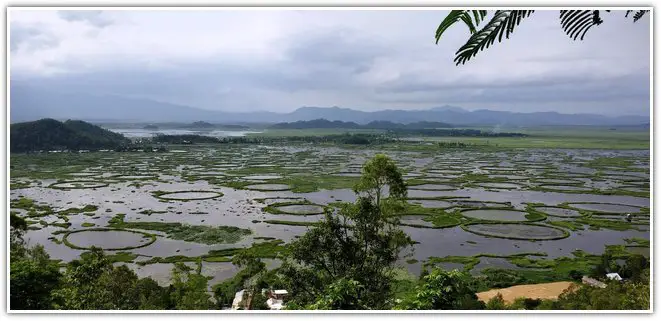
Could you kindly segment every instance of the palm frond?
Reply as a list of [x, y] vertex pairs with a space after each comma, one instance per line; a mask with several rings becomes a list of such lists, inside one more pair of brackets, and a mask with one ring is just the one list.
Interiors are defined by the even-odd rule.
[[599, 10], [561, 10], [560, 13], [561, 25], [566, 34], [575, 41], [580, 36], [581, 41], [589, 29], [596, 25], [600, 25], [603, 21], [600, 16]]
[[633, 22], [636, 22], [644, 16], [650, 10], [640, 10], [634, 14], [633, 18]]
[[504, 34], [507, 39], [514, 30], [515, 26], [519, 25], [522, 20], [530, 15], [535, 10], [498, 10], [484, 28], [472, 35], [467, 42], [457, 52], [454, 60], [457, 65], [466, 63], [479, 52], [493, 44], [497, 38], [500, 43]]
[[445, 18], [441, 23], [436, 31], [436, 41], [437, 45], [443, 33], [451, 26], [458, 22], [460, 20], [464, 22], [467, 26], [471, 34], [475, 33], [478, 25], [483, 21], [487, 14], [487, 10], [452, 10]]

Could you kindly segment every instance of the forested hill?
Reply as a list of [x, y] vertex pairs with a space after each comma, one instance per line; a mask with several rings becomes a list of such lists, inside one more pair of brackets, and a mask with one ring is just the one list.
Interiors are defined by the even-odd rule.
[[440, 122], [431, 122], [423, 121], [406, 124], [390, 122], [391, 121], [373, 121], [363, 125], [358, 124], [354, 122], [335, 121], [331, 121], [324, 119], [316, 119], [314, 120], [279, 123], [272, 126], [269, 128], [276, 129], [325, 129], [329, 128], [352, 129], [424, 129], [447, 128], [452, 128], [453, 126], [449, 124]]
[[129, 143], [129, 140], [122, 135], [102, 128], [83, 121], [75, 120], [69, 120], [62, 122], [52, 119], [48, 118], [30, 122], [17, 123], [10, 126], [10, 152], [23, 152], [45, 150], [80, 150], [113, 149]]

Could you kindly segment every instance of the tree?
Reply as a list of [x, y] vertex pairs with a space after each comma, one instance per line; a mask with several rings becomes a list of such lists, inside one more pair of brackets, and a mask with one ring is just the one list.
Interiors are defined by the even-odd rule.
[[445, 271], [441, 269], [435, 268], [430, 274], [424, 277], [423, 283], [416, 288], [416, 295], [412, 298], [404, 301], [396, 308], [410, 310], [469, 310], [484, 309], [484, 304], [478, 300], [471, 276], [457, 270], [449, 271]]
[[381, 206], [381, 200], [383, 191], [386, 186], [389, 188], [389, 196], [391, 199], [400, 200], [406, 197], [407, 193], [407, 189], [402, 176], [394, 161], [387, 156], [382, 154], [377, 154], [370, 160], [365, 163], [362, 170], [362, 174], [359, 181], [354, 188], [354, 192], [357, 194], [364, 192], [375, 201], [378, 206]]
[[77, 310], [125, 310], [138, 309], [139, 297], [135, 289], [135, 284], [138, 279], [134, 272], [123, 265], [117, 268], [113, 267], [112, 262], [106, 257], [101, 249], [94, 248], [89, 252], [83, 254], [79, 260], [74, 260], [68, 264], [62, 280], [62, 287], [54, 291], [54, 295], [58, 300], [58, 309]]
[[60, 279], [61, 275], [57, 264], [51, 261], [43, 246], [38, 245], [30, 249], [24, 249], [22, 257], [12, 257], [10, 264], [10, 308], [13, 310], [44, 310], [53, 308], [53, 302], [52, 291], [60, 286]]
[[211, 309], [213, 306], [210, 300], [211, 296], [207, 292], [207, 285], [208, 281], [205, 276], [201, 275], [201, 262], [198, 262], [198, 267], [196, 273], [191, 273], [192, 269], [181, 262], [175, 262], [171, 278], [172, 282], [171, 289], [171, 300], [177, 310], [198, 310]]
[[647, 269], [649, 269], [649, 260], [642, 255], [638, 254], [634, 254], [627, 257], [624, 266], [620, 268], [619, 273], [623, 278], [636, 282], [640, 281], [643, 277], [643, 272]]
[[[467, 26], [471, 35], [466, 43], [457, 51], [454, 60], [456, 65], [464, 64], [478, 53], [491, 45], [497, 40], [501, 43], [503, 36], [508, 39], [518, 25], [532, 14], [535, 10], [496, 10], [492, 17], [479, 32], [477, 28], [481, 22], [486, 21], [488, 10], [452, 10], [441, 23], [436, 31], [436, 43], [438, 43], [441, 37], [448, 28], [461, 21]], [[602, 23], [601, 10], [560, 10], [560, 24], [565, 33], [574, 40], [583, 39], [588, 30]], [[650, 10], [637, 10], [634, 14], [632, 10], [626, 10], [625, 17], [633, 13], [632, 18], [635, 23], [639, 20]], [[612, 10], [604, 10], [608, 13]]]
[[[291, 243], [289, 254], [279, 271], [292, 295], [291, 307], [306, 307], [321, 306], [329, 308], [348, 307], [380, 309], [388, 308], [391, 304], [392, 292], [393, 268], [402, 250], [411, 244], [411, 239], [397, 226], [397, 221], [387, 214], [391, 205], [401, 200], [406, 194], [406, 187], [394, 162], [385, 155], [378, 155], [365, 164], [360, 181], [353, 190], [359, 195], [355, 204], [347, 203], [341, 204], [337, 214], [326, 212], [323, 220], [317, 225], [296, 241]], [[387, 184], [389, 188], [389, 195], [386, 199], [380, 194]], [[350, 296], [360, 292], [360, 298]], [[344, 293], [338, 297], [336, 293]], [[343, 301], [338, 303], [337, 298]]]
[[630, 282], [608, 281], [607, 286], [603, 288], [580, 285], [573, 285], [559, 296], [558, 300], [553, 305], [553, 309], [562, 310], [648, 310], [650, 307], [650, 292], [649, 269], [646, 269], [641, 275], [641, 280], [638, 282]]

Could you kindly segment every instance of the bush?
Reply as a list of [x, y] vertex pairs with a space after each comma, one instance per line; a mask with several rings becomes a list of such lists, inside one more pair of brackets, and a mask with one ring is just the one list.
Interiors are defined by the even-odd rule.
[[486, 309], [489, 310], [506, 310], [507, 306], [502, 296], [502, 294], [498, 293], [498, 294], [489, 300], [486, 305]]
[[573, 280], [578, 281], [582, 279], [583, 275], [582, 273], [576, 270], [571, 270], [569, 273], [569, 277]]

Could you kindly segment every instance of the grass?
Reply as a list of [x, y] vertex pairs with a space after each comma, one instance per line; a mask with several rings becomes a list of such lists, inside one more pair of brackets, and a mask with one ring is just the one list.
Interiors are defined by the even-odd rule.
[[522, 138], [512, 137], [433, 137], [425, 138], [426, 141], [460, 142], [502, 148], [526, 148], [599, 149], [650, 149], [650, 130], [620, 130], [612, 131], [607, 128], [588, 126], [573, 127], [573, 128], [554, 126], [546, 127], [501, 129], [505, 131], [513, 131], [530, 135]]
[[124, 222], [124, 214], [119, 214], [109, 221], [109, 226], [115, 228], [153, 230], [163, 232], [167, 234], [169, 238], [191, 242], [200, 243], [209, 245], [212, 244], [235, 243], [241, 240], [243, 236], [251, 234], [251, 230], [230, 226], [214, 226], [190, 225], [178, 223], [150, 222]]
[[87, 222], [85, 222], [80, 225], [83, 227], [92, 227], [96, 225], [93, 223]]

